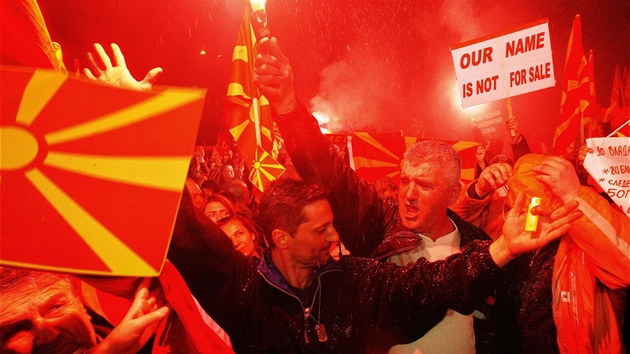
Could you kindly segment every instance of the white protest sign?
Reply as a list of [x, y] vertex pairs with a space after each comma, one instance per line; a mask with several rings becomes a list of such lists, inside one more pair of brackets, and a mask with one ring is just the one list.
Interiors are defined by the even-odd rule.
[[555, 85], [549, 29], [547, 20], [543, 19], [511, 30], [480, 38], [451, 47], [451, 51], [457, 77], [460, 96], [464, 108], [488, 102], [518, 95], [550, 87]]
[[630, 137], [611, 137], [609, 138], [594, 138], [586, 139], [587, 146], [592, 149], [595, 153], [588, 153], [584, 161], [584, 166], [591, 176], [611, 199], [630, 217]]

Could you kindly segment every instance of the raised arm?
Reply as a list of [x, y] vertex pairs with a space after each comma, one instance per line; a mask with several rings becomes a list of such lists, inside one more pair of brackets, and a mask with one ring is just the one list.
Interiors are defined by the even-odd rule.
[[575, 200], [553, 211], [549, 207], [538, 206], [532, 209], [532, 214], [540, 216], [537, 229], [533, 232], [525, 231], [526, 210], [524, 210], [526, 198], [525, 193], [519, 193], [511, 210], [507, 213], [505, 222], [503, 228], [503, 235], [493, 242], [490, 248], [490, 253], [496, 264], [502, 267], [518, 256], [537, 249], [562, 236], [571, 228], [571, 223], [578, 219], [582, 216], [582, 212], [577, 210], [578, 204]]
[[[330, 189], [331, 205], [335, 218], [335, 225], [346, 248], [354, 255], [368, 256], [381, 241], [384, 233], [383, 216], [383, 205], [378, 195], [371, 185], [361, 180], [345, 161], [337, 154], [336, 150], [320, 130], [317, 121], [297, 98], [293, 86], [293, 72], [288, 60], [281, 51], [275, 38], [264, 38], [260, 43], [254, 71], [254, 81], [269, 101], [275, 114], [275, 120], [285, 141], [286, 148], [298, 174], [305, 179], [317, 179]], [[349, 235], [357, 235], [352, 239], [348, 238]]]
[[410, 340], [420, 337], [442, 319], [447, 309], [451, 308], [463, 314], [471, 314], [477, 305], [501, 284], [507, 274], [501, 268], [517, 256], [545, 245], [568, 230], [570, 222], [580, 217], [580, 212], [575, 210], [577, 203], [572, 203], [553, 212], [541, 208], [536, 211], [540, 218], [538, 231], [533, 233], [524, 231], [525, 217], [521, 209], [525, 202], [525, 197], [522, 193], [516, 200], [514, 209], [508, 213], [503, 237], [493, 242], [476, 240], [463, 247], [461, 252], [435, 262], [430, 262], [422, 256], [416, 262], [403, 267], [397, 267], [392, 263], [354, 257], [342, 257], [340, 263], [358, 284], [361, 296], [360, 302], [367, 312], [364, 316], [402, 336], [409, 336]]
[[253, 260], [243, 255], [235, 249], [229, 238], [225, 235], [221, 229], [199, 210], [193, 206], [190, 194], [184, 189], [167, 257], [180, 273], [191, 291], [202, 307], [217, 323], [229, 333], [234, 329], [235, 319], [240, 317], [248, 304], [249, 296], [252, 288], [251, 284], [256, 277], [256, 268]]
[[124, 318], [101, 343], [86, 352], [91, 354], [108, 353], [137, 353], [148, 341], [155, 331], [159, 323], [166, 318], [169, 311], [169, 307], [165, 306], [165, 300], [162, 293], [161, 287], [157, 287], [150, 291], [149, 286], [152, 278], [144, 278], [140, 284], [135, 294], [133, 302]]
[[[502, 213], [503, 204], [499, 199], [494, 197], [494, 192], [505, 185], [508, 179], [513, 173], [511, 165], [504, 163], [494, 163], [483, 170], [478, 179], [466, 185], [455, 203], [450, 208], [466, 221], [474, 225], [479, 227], [493, 237], [495, 232], [500, 233], [501, 224], [494, 213]], [[498, 201], [499, 205], [492, 205]]]
[[96, 54], [88, 51], [87, 56], [91, 69], [85, 68], [84, 73], [89, 79], [117, 87], [140, 91], [151, 91], [153, 83], [156, 81], [157, 77], [163, 70], [158, 67], [152, 69], [148, 72], [142, 81], [138, 81], [132, 76], [127, 67], [124, 56], [118, 45], [114, 43], [110, 44], [113, 55], [113, 62], [99, 43], [94, 43], [93, 48]]

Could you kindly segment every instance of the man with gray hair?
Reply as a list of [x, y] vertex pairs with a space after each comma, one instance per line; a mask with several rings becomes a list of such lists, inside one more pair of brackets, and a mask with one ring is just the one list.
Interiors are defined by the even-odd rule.
[[[260, 41], [254, 72], [254, 80], [273, 108], [276, 122], [285, 141], [285, 145], [296, 170], [302, 179], [317, 179], [331, 190], [329, 199], [335, 218], [334, 226], [338, 230], [341, 241], [352, 254], [358, 256], [368, 256], [402, 265], [414, 262], [420, 258], [435, 261], [460, 252], [462, 247], [476, 239], [486, 240], [490, 239], [483, 231], [464, 221], [447, 208], [456, 201], [461, 189], [459, 181], [461, 167], [457, 152], [448, 144], [438, 141], [422, 141], [413, 145], [405, 152], [401, 165], [399, 190], [397, 198], [380, 199], [373, 185], [360, 179], [347, 163], [340, 159], [326, 137], [321, 133], [317, 121], [297, 98], [293, 86], [293, 72], [287, 59], [282, 53], [275, 38], [266, 38]], [[488, 328], [487, 311], [481, 308], [488, 304], [481, 304], [474, 317], [478, 319], [473, 328], [473, 315], [465, 315], [449, 310], [444, 319], [423, 337], [407, 345], [393, 347], [390, 352], [459, 353], [490, 352], [492, 333], [484, 328]]]

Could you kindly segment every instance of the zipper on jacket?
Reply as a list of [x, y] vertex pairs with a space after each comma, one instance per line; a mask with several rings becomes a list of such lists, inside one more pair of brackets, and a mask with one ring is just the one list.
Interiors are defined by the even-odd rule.
[[[310, 343], [308, 336], [308, 330], [309, 326], [308, 323], [308, 319], [311, 309], [312, 308], [305, 308], [300, 299], [296, 295], [284, 290], [271, 282], [270, 279], [269, 281], [259, 269], [258, 272], [267, 283], [278, 290], [296, 299], [302, 308], [304, 315], [304, 331], [305, 343], [308, 344]], [[321, 276], [329, 272], [336, 271], [334, 270], [327, 270], [317, 275], [317, 281], [321, 283]]]
[[304, 318], [304, 331], [305, 343], [308, 344], [310, 343], [308, 336], [309, 327], [308, 322], [309, 319], [308, 319], [310, 312], [311, 309], [309, 308], [304, 308], [303, 306]]
[[571, 286], [572, 297], [571, 302], [575, 326], [578, 326], [579, 322], [578, 310], [577, 301], [577, 289], [575, 272], [570, 272]]

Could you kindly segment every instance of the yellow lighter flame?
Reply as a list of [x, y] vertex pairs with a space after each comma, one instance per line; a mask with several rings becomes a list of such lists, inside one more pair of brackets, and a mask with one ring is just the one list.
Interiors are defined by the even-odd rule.
[[266, 0], [250, 0], [251, 8], [252, 6], [252, 11], [255, 12], [259, 10], [265, 10]]

